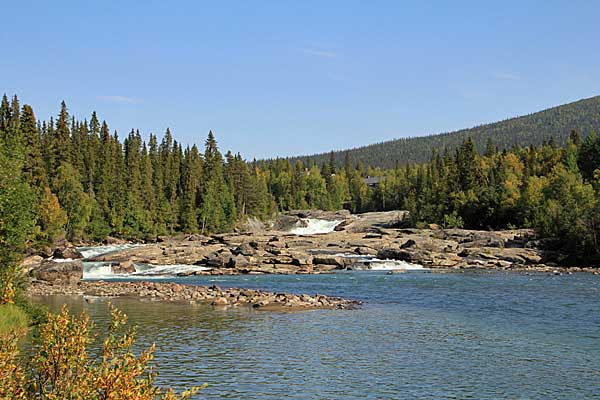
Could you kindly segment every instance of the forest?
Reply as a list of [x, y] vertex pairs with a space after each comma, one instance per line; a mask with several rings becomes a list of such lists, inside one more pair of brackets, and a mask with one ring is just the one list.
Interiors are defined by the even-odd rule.
[[[493, 123], [481, 125], [457, 131], [425, 136], [401, 138], [348, 150], [352, 159], [373, 167], [392, 168], [398, 163], [402, 164], [423, 163], [429, 161], [433, 149], [442, 152], [447, 148], [452, 151], [459, 147], [466, 138], [472, 138], [478, 151], [484, 153], [487, 140], [491, 139], [500, 150], [508, 150], [515, 146], [541, 145], [552, 140], [558, 145], [565, 145], [569, 138], [570, 132], [574, 129], [585, 135], [591, 132], [600, 132], [600, 96], [596, 96], [530, 114]], [[289, 157], [292, 162], [299, 158], [308, 164], [312, 163], [321, 164], [329, 159], [330, 154], [324, 153], [315, 155]], [[336, 162], [342, 165], [346, 151], [335, 151], [334, 155]]]
[[[202, 149], [195, 145], [183, 147], [168, 129], [161, 138], [151, 133], [146, 143], [139, 131], [133, 130], [122, 140], [94, 111], [88, 120], [78, 120], [69, 115], [67, 105], [63, 102], [56, 117], [47, 121], [37, 119], [31, 106], [5, 95], [0, 105], [0, 248], [3, 263], [9, 263], [27, 249], [50, 245], [59, 238], [75, 242], [99, 242], [109, 235], [135, 240], [154, 240], [157, 236], [185, 232], [212, 233], [230, 231], [250, 217], [265, 219], [279, 212], [295, 209], [348, 209], [355, 212], [402, 209], [410, 211], [412, 225], [419, 226], [434, 223], [447, 228], [497, 229], [523, 227], [534, 228], [541, 237], [559, 239], [560, 248], [580, 261], [595, 263], [600, 251], [597, 238], [600, 231], [600, 138], [591, 131], [582, 132], [572, 129], [565, 141], [545, 133], [554, 126], [542, 129], [547, 140], [538, 145], [500, 144], [488, 138], [483, 145], [470, 137], [460, 138], [460, 145], [440, 151], [434, 146], [426, 162], [399, 162], [390, 168], [376, 168], [354, 159], [351, 152], [346, 152], [341, 163], [333, 152], [321, 162], [281, 159], [258, 163], [245, 161], [240, 154], [220, 153], [214, 134], [210, 131]], [[366, 177], [378, 177], [376, 185], [368, 185]]]

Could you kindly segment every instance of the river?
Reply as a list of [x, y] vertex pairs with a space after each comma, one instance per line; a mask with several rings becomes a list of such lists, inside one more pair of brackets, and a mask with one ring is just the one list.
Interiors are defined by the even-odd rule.
[[[359, 310], [323, 310], [294, 313], [277, 313], [243, 309], [214, 309], [210, 306], [142, 301], [135, 299], [112, 299], [113, 303], [129, 315], [131, 323], [138, 326], [139, 345], [144, 348], [155, 342], [160, 384], [179, 387], [206, 383], [210, 386], [197, 398], [290, 399], [371, 399], [458, 398], [499, 399], [600, 398], [600, 277], [589, 274], [562, 275], [477, 272], [443, 274], [416, 272], [389, 275], [382, 271], [354, 271], [324, 275], [201, 276], [157, 279], [193, 284], [212, 284], [311, 294], [317, 293], [358, 299], [365, 303]], [[107, 300], [75, 297], [47, 297], [35, 299], [57, 310], [66, 301], [74, 312], [84, 308], [101, 327], [108, 321]]]

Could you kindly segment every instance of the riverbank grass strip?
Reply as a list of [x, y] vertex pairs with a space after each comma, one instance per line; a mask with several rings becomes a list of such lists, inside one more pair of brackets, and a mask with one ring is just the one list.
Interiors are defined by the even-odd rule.
[[24, 328], [28, 326], [28, 318], [26, 313], [22, 309], [17, 306], [13, 304], [2, 304], [0, 307], [0, 334], [7, 333], [13, 330], [20, 328]]

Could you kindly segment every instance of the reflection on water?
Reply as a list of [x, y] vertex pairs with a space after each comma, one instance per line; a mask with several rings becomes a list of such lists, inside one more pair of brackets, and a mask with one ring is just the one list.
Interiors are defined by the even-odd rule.
[[[131, 323], [138, 326], [139, 345], [144, 348], [156, 341], [161, 384], [179, 387], [207, 383], [211, 386], [201, 393], [204, 398], [293, 399], [487, 398], [598, 398], [600, 393], [600, 278], [584, 274], [559, 277], [494, 273], [446, 274], [399, 274], [353, 272], [333, 275], [295, 276], [246, 276], [218, 277], [222, 286], [241, 286], [283, 291], [331, 294], [361, 299], [366, 302], [362, 309], [353, 311], [325, 310], [289, 314], [262, 312], [246, 308], [219, 310], [207, 306], [143, 301], [132, 299], [112, 299], [113, 303], [129, 315]], [[78, 297], [38, 298], [56, 310], [66, 301], [74, 311], [86, 310], [100, 326], [108, 320], [107, 299], [92, 299], [89, 303]], [[208, 283], [216, 277], [195, 277], [187, 279], [177, 278], [181, 282]]]

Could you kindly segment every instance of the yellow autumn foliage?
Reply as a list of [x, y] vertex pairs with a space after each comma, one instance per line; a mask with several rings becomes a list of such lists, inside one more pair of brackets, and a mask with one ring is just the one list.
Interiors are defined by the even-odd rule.
[[154, 354], [154, 346], [138, 355], [134, 354], [132, 347], [135, 341], [135, 330], [126, 326], [127, 319], [125, 315], [111, 306], [111, 324], [103, 341], [99, 356], [95, 357], [88, 352], [89, 347], [96, 339], [89, 316], [83, 314], [78, 317], [71, 316], [65, 306], [59, 314], [49, 314], [48, 321], [40, 330], [40, 342], [28, 365], [21, 365], [17, 343], [24, 333], [16, 331], [0, 337], [0, 399], [81, 400], [147, 400], [162, 399], [167, 400], [188, 399], [203, 387], [195, 387], [179, 395], [175, 394], [173, 390], [164, 390], [155, 384], [155, 373], [150, 364]]

